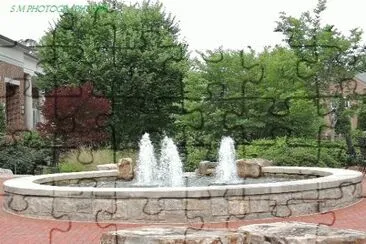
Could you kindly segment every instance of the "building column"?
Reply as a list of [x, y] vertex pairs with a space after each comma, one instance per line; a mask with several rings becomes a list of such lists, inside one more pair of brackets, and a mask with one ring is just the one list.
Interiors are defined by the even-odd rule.
[[24, 89], [25, 101], [24, 111], [25, 123], [26, 129], [29, 130], [33, 129], [33, 113], [32, 100], [33, 102], [32, 95], [32, 85], [31, 76], [27, 74], [25, 77], [25, 85]]

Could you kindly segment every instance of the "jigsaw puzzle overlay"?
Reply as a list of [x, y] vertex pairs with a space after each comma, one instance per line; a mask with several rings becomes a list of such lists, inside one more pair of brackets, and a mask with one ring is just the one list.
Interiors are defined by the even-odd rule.
[[[289, 49], [279, 47], [262, 55], [256, 54], [250, 47], [240, 51], [216, 50], [196, 53], [195, 67], [201, 71], [187, 75], [190, 62], [187, 58], [187, 46], [174, 40], [174, 26], [169, 25], [169, 21], [152, 23], [147, 21], [162, 21], [153, 16], [147, 6], [139, 6], [148, 9], [139, 17], [147, 19], [146, 23], [131, 23], [132, 29], [125, 28], [126, 23], [115, 21], [127, 14], [139, 16], [132, 8], [125, 11], [123, 6], [112, 4], [109, 9], [104, 6], [90, 9], [89, 19], [83, 21], [77, 11], [67, 12], [41, 43], [30, 47], [45, 57], [38, 65], [44, 70], [36, 79], [44, 89], [46, 113], [54, 120], [54, 124], [39, 124], [41, 136], [47, 135], [48, 144], [28, 144], [34, 150], [48, 150], [50, 164], [55, 167], [62, 153], [72, 150], [80, 150], [79, 145], [87, 145], [91, 148], [88, 160], [78, 156], [80, 164], [87, 165], [95, 163], [95, 151], [102, 146], [110, 147], [113, 152], [113, 163], [118, 163], [120, 152], [136, 151], [138, 142], [144, 132], [149, 132], [155, 146], [165, 134], [173, 137], [187, 169], [192, 169], [193, 155], [198, 153], [202, 160], [217, 161], [217, 149], [222, 136], [231, 136], [235, 141], [236, 149], [241, 158], [256, 157], [255, 150], [274, 150], [280, 143], [287, 154], [292, 155], [310, 150], [315, 153], [309, 159], [313, 166], [331, 166], [324, 164], [334, 159], [324, 159], [324, 154], [331, 151], [338, 161], [346, 163], [332, 166], [359, 166], [365, 170], [365, 147], [361, 138], [355, 143], [345, 125], [339, 123], [354, 116], [363, 103], [365, 93], [359, 82], [354, 76], [363, 71], [363, 47], [345, 47], [341, 41], [334, 39], [327, 42], [326, 35], [336, 35], [332, 26], [321, 27], [315, 23], [312, 36], [306, 39], [298, 38], [304, 30], [295, 26], [282, 15], [282, 21], [276, 30], [284, 34]], [[335, 211], [324, 211], [326, 201], [341, 199], [359, 190], [353, 182], [340, 185], [335, 198], [319, 193], [314, 196], [292, 195], [287, 199], [278, 200], [249, 197], [244, 192], [233, 201], [226, 192], [221, 196], [212, 197], [210, 190], [203, 196], [191, 196], [188, 190], [182, 199], [182, 218], [188, 220], [186, 233], [194, 233], [216, 225], [203, 212], [192, 207], [195, 201], [205, 201], [211, 205], [220, 197], [222, 206], [237, 204], [244, 206], [239, 213], [231, 213], [217, 225], [232, 230], [236, 229], [239, 222], [253, 218], [248, 213], [262, 214], [261, 203], [271, 207], [271, 216], [286, 220], [295, 215], [292, 203], [311, 203], [326, 220], [317, 223], [333, 227], [338, 220]], [[77, 236], [73, 231], [82, 229], [83, 224], [72, 221], [68, 215], [59, 211], [63, 203], [54, 197], [46, 203], [53, 218], [64, 222], [50, 221], [40, 232], [47, 232], [48, 243], [64, 243], [68, 235]], [[92, 223], [85, 225], [96, 233], [93, 241], [98, 244], [100, 233], [135, 226], [112, 221], [128, 207], [121, 203], [115, 194], [107, 206], [99, 206]], [[133, 207], [157, 221], [163, 212], [163, 205], [174, 199], [146, 197], [143, 205]], [[36, 134], [15, 126], [8, 130], [9, 135], [1, 147], [17, 149], [22, 142], [22, 134], [26, 133], [30, 142]], [[8, 102], [15, 98], [29, 95], [28, 90], [32, 88], [24, 77], [13, 76], [12, 80], [19, 80], [25, 94], [19, 94], [19, 90], [9, 88], [1, 99]], [[22, 198], [23, 204], [13, 204], [14, 198], [4, 193], [1, 197], [10, 210], [20, 213], [31, 207], [29, 195]], [[297, 139], [312, 130], [299, 131], [300, 126], [317, 126], [312, 140]], [[80, 191], [80, 200], [99, 197]], [[15, 42], [0, 48], [11, 49], [23, 44]], [[83, 183], [94, 184], [90, 179], [79, 179], [76, 185]], [[73, 84], [73, 88], [59, 88], [68, 83]], [[83, 243], [83, 238], [79, 237], [75, 243]], [[274, 55], [272, 62], [266, 56]], [[330, 83], [332, 89], [325, 89]], [[98, 63], [102, 58], [106, 63]], [[331, 143], [338, 139], [341, 143]]]

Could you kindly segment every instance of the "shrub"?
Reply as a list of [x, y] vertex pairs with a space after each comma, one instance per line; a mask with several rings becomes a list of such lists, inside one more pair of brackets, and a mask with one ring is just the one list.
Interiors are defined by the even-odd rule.
[[273, 160], [276, 165], [283, 166], [298, 166], [321, 167], [341, 167], [345, 166], [347, 161], [346, 149], [344, 142], [338, 141], [339, 142], [321, 141], [318, 145], [318, 141], [313, 139], [291, 138], [282, 137], [275, 140], [262, 139], [253, 141], [251, 145], [241, 146], [239, 147], [238, 154], [240, 158], [246, 158], [259, 157], [271, 160]]
[[19, 174], [34, 174], [38, 165], [50, 165], [52, 160], [52, 149], [49, 148], [47, 143], [36, 133], [32, 132], [27, 132], [22, 135], [21, 139], [13, 143], [7, 143], [3, 142], [0, 147], [0, 168], [4, 168], [11, 169], [14, 173]]

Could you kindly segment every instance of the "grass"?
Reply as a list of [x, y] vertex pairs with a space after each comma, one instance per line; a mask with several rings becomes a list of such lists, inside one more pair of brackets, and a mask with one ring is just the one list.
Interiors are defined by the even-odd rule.
[[71, 172], [88, 171], [92, 171], [97, 170], [97, 165], [104, 164], [117, 163], [120, 158], [132, 158], [135, 163], [137, 156], [136, 152], [132, 150], [116, 151], [116, 158], [114, 161], [114, 151], [110, 149], [105, 149], [93, 150], [89, 148], [85, 147], [81, 147], [81, 148], [77, 150], [73, 150], [62, 155], [60, 159], [60, 172]]

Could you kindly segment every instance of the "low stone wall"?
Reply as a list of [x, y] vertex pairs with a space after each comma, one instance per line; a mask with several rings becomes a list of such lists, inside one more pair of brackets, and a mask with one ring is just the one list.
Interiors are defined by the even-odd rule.
[[316, 224], [297, 222], [284, 222], [278, 223], [250, 225], [242, 226], [235, 232], [227, 230], [214, 230], [197, 228], [171, 227], [142, 227], [124, 230], [111, 231], [103, 234], [100, 243], [103, 244], [116, 244], [120, 243], [129, 244], [152, 243], [167, 244], [177, 243], [204, 244], [259, 244], [299, 243], [303, 244], [326, 243], [338, 244], [343, 243], [353, 244], [366, 243], [366, 233], [352, 230], [336, 229]]
[[263, 167], [264, 172], [274, 174], [305, 174], [323, 176], [318, 178], [283, 182], [260, 184], [212, 186], [207, 187], [145, 188], [104, 188], [70, 187], [43, 185], [38, 183], [87, 177], [101, 177], [116, 176], [117, 171], [103, 171], [37, 176], [14, 179], [4, 182], [4, 190], [6, 194], [4, 208], [8, 211], [20, 215], [52, 219], [64, 219], [107, 222], [114, 221], [141, 223], [171, 223], [233, 221], [243, 219], [249, 219], [271, 217], [284, 217], [316, 213], [346, 206], [359, 200], [362, 192], [361, 186], [362, 174], [355, 171], [336, 169], [308, 168], [293, 167]]

